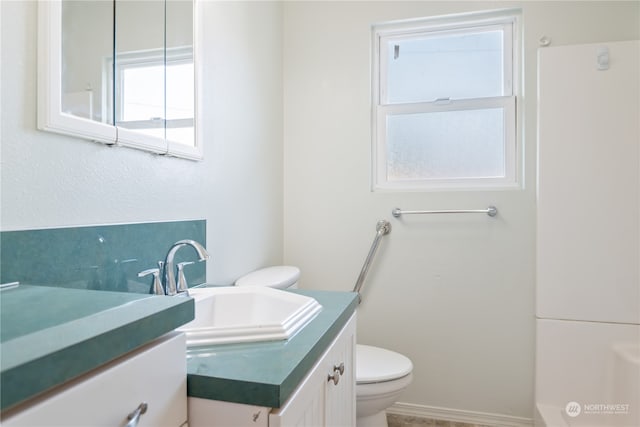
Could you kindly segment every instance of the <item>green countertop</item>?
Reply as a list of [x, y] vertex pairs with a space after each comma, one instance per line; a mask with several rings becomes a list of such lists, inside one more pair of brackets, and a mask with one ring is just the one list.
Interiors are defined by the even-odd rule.
[[21, 285], [17, 288], [0, 291], [0, 410], [4, 410], [49, 389], [90, 371], [194, 319], [194, 304], [192, 299], [114, 292], [71, 289], [52, 287]]
[[219, 345], [213, 345], [187, 349], [187, 391], [189, 396], [276, 408], [283, 404], [340, 331], [357, 308], [357, 294], [350, 292], [295, 290], [294, 292], [313, 297], [323, 306], [322, 310], [315, 318], [293, 337], [285, 341]]

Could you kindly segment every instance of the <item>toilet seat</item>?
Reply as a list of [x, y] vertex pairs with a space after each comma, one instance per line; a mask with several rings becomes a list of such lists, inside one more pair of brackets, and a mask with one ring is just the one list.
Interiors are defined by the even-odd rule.
[[411, 360], [404, 355], [385, 349], [367, 345], [357, 344], [356, 355], [356, 384], [369, 384], [396, 380], [406, 376], [412, 372], [413, 366]]
[[250, 273], [237, 279], [235, 283], [236, 286], [265, 286], [280, 289], [285, 289], [290, 287], [296, 283], [300, 276], [300, 269], [293, 266], [274, 266], [257, 270]]

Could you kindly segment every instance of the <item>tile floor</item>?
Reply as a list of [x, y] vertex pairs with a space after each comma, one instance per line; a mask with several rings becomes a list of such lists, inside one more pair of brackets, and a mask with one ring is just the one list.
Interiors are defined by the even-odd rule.
[[458, 422], [415, 417], [392, 414], [388, 414], [387, 417], [389, 427], [492, 427], [490, 426], [473, 424]]

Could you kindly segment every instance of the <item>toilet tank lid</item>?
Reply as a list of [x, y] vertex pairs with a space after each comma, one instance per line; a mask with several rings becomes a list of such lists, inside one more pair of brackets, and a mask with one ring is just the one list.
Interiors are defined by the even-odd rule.
[[236, 286], [263, 286], [282, 289], [288, 288], [297, 282], [300, 276], [300, 269], [294, 266], [274, 266], [257, 270], [250, 273], [237, 279], [235, 283]]
[[356, 383], [361, 384], [372, 383], [395, 380], [403, 377], [411, 373], [413, 368], [411, 360], [404, 355], [385, 349], [367, 345], [358, 344], [356, 347]]

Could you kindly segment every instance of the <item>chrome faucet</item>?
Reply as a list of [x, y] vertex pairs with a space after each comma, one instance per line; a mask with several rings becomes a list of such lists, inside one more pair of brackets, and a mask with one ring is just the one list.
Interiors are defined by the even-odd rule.
[[166, 295], [173, 296], [179, 293], [184, 293], [188, 294], [188, 289], [177, 289], [177, 286], [175, 273], [174, 258], [177, 251], [184, 246], [190, 246], [195, 249], [200, 261], [204, 261], [210, 258], [209, 254], [201, 244], [193, 240], [180, 240], [173, 244], [170, 248], [164, 260], [160, 266], [162, 273], [164, 292]]

